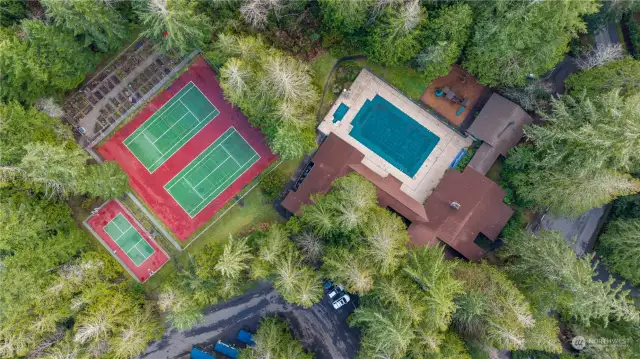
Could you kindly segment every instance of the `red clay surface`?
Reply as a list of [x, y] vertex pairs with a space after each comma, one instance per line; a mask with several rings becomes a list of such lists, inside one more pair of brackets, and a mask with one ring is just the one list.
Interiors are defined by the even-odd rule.
[[[269, 166], [277, 157], [269, 149], [262, 134], [250, 125], [246, 117], [238, 110], [225, 100], [215, 74], [202, 57], [198, 57], [192, 65], [166, 89], [160, 93], [128, 123], [111, 137], [108, 141], [98, 148], [98, 152], [108, 161], [117, 161], [130, 178], [130, 185], [146, 202], [180, 240], [184, 241], [209, 219], [244, 187]], [[220, 112], [216, 118], [208, 124], [151, 175], [122, 142], [126, 138], [147, 120], [173, 96], [190, 81], [194, 82], [198, 87]], [[163, 187], [168, 182], [232, 125], [237, 130], [262, 158], [232, 184], [193, 218], [185, 212]]]
[[[128, 268], [141, 282], [146, 281], [150, 276], [164, 265], [169, 260], [168, 256], [155, 240], [151, 238], [147, 232], [118, 201], [110, 201], [101, 208], [96, 215], [90, 217], [87, 222], [100, 237], [100, 238], [111, 250], [112, 255], [117, 256]], [[152, 247], [156, 251], [138, 266], [126, 255], [104, 230], [104, 226], [107, 225], [119, 212], [123, 215]]]
[[[486, 89], [486, 87], [478, 82], [472, 75], [457, 65], [453, 65], [451, 71], [445, 76], [436, 79], [430, 84], [421, 97], [421, 101], [435, 110], [449, 121], [449, 122], [459, 128], [469, 113]], [[469, 102], [464, 111], [457, 117], [455, 113], [460, 109], [460, 104], [454, 103], [441, 97], [439, 98], [435, 96], [435, 90], [444, 88], [447, 87], [454, 89], [458, 97], [467, 98]]]

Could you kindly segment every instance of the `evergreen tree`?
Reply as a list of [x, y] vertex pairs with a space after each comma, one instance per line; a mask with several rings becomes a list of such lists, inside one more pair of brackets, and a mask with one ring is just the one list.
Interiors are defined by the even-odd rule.
[[121, 169], [117, 162], [107, 162], [102, 164], [90, 165], [86, 167], [84, 175], [80, 181], [78, 192], [105, 199], [114, 199], [124, 194], [130, 190], [128, 177]]
[[426, 13], [424, 9], [417, 0], [409, 0], [405, 1], [392, 3], [386, 7], [381, 16], [377, 18], [374, 27], [370, 32], [367, 39], [368, 44], [366, 50], [371, 60], [386, 65], [393, 65], [405, 62], [415, 57], [420, 50], [420, 38], [423, 32], [423, 28], [426, 21]]
[[112, 8], [106, 5], [105, 1], [95, 0], [42, 0], [41, 3], [45, 10], [47, 16], [52, 19], [54, 24], [73, 32], [74, 36], [80, 36], [84, 41], [85, 46], [94, 45], [100, 52], [105, 52], [117, 49], [129, 35], [125, 20]]
[[9, 0], [0, 0], [0, 25], [8, 27], [18, 22], [26, 17], [26, 2], [21, 1]]
[[15, 100], [15, 101], [28, 102], [34, 101], [48, 91], [46, 87], [47, 81], [47, 70], [41, 66], [41, 62], [31, 56], [28, 43], [18, 38], [10, 29], [4, 28], [0, 28], [0, 77], [2, 84], [0, 87], [0, 101], [5, 102]]
[[30, 56], [40, 62], [42, 68], [46, 69], [48, 78], [47, 82], [51, 89], [49, 93], [62, 92], [73, 89], [84, 81], [85, 75], [93, 69], [97, 62], [97, 55], [79, 43], [70, 32], [53, 27], [36, 20], [26, 20], [21, 23], [22, 28], [28, 39]]
[[254, 338], [256, 345], [249, 347], [240, 350], [239, 359], [258, 359], [267, 358], [290, 359], [313, 359], [313, 355], [305, 351], [300, 342], [294, 339], [286, 323], [274, 317], [266, 317], [261, 320]]
[[207, 16], [197, 11], [197, 2], [190, 0], [146, 0], [145, 4], [139, 12], [140, 20], [146, 28], [141, 35], [153, 38], [160, 44], [163, 51], [176, 50], [183, 54], [195, 49], [200, 49], [204, 47], [204, 42], [210, 35], [211, 28]]
[[458, 3], [440, 8], [433, 19], [430, 19], [427, 23], [424, 36], [425, 42], [425, 46], [415, 59], [416, 63], [423, 74], [428, 83], [439, 77], [447, 75], [451, 69], [451, 65], [457, 62], [469, 37], [472, 23], [472, 10], [469, 4]]
[[617, 219], [609, 223], [604, 233], [600, 236], [598, 244], [598, 252], [604, 257], [603, 262], [610, 270], [617, 273], [635, 285], [640, 285], [640, 219]]
[[474, 2], [475, 28], [466, 51], [463, 66], [478, 78], [479, 82], [492, 86], [521, 86], [525, 84], [526, 77], [530, 74], [538, 76], [552, 69], [562, 58], [567, 51], [570, 39], [586, 29], [582, 17], [586, 14], [595, 13], [599, 4], [593, 0], [531, 1], [507, 0], [506, 1]]
[[609, 92], [616, 89], [620, 89], [620, 95], [627, 96], [635, 95], [640, 92], [640, 60], [636, 60], [631, 57], [627, 57], [621, 60], [611, 62], [603, 66], [597, 67], [571, 74], [565, 81], [568, 90], [573, 94], [580, 95], [584, 93], [592, 98]]
[[515, 189], [520, 202], [539, 208], [548, 208], [553, 212], [563, 214], [580, 214], [587, 210], [604, 205], [619, 196], [632, 194], [640, 191], [640, 182], [625, 174], [640, 169], [640, 156], [636, 149], [640, 147], [640, 140], [632, 134], [640, 131], [640, 112], [636, 105], [640, 99], [640, 94], [623, 99], [616, 90], [592, 100], [583, 96], [576, 98], [565, 96], [553, 102], [553, 112], [547, 116], [549, 124], [545, 126], [530, 125], [525, 128], [525, 133], [533, 141], [533, 146], [523, 144], [515, 150], [506, 162], [506, 179]]
[[285, 158], [298, 158], [315, 148], [315, 108], [319, 95], [313, 84], [309, 67], [300, 61], [264, 44], [259, 38], [249, 37], [238, 37], [231, 35], [220, 35], [210, 56], [216, 62], [223, 64], [221, 71], [221, 85], [227, 99], [241, 108], [251, 123], [259, 127], [267, 137], [271, 149]]
[[[467, 340], [476, 341], [501, 350], [510, 350], [527, 348], [526, 331], [534, 327], [535, 323], [529, 304], [513, 282], [509, 280], [505, 274], [496, 268], [484, 263], [480, 264], [464, 263], [457, 267], [454, 274], [455, 278], [464, 282], [465, 294], [457, 299], [458, 309], [453, 316], [454, 326]], [[553, 337], [558, 344], [557, 333], [553, 333]]]
[[535, 306], [545, 313], [550, 309], [559, 312], [564, 318], [573, 320], [587, 326], [594, 320], [602, 321], [606, 327], [608, 321], [624, 321], [636, 323], [640, 321], [640, 315], [633, 302], [628, 296], [628, 291], [622, 290], [620, 286], [613, 286], [614, 278], [606, 282], [597, 281], [593, 279], [597, 274], [596, 265], [591, 263], [592, 254], [579, 259], [559, 233], [543, 231], [537, 235], [521, 232], [510, 238], [505, 238], [506, 244], [499, 253], [499, 257], [504, 263], [504, 268], [511, 278], [523, 289]]
[[376, 0], [347, 1], [335, 0], [320, 0], [319, 3], [322, 13], [323, 19], [323, 26], [325, 26], [330, 34], [340, 37], [341, 36], [351, 34], [364, 27], [368, 19], [371, 8], [374, 4]]

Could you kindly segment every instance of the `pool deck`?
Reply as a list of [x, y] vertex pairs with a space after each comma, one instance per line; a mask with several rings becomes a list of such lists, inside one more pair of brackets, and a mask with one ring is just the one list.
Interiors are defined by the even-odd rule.
[[[375, 75], [364, 68], [349, 89], [341, 94], [317, 129], [325, 134], [333, 133], [362, 152], [365, 156], [362, 163], [382, 177], [393, 176], [402, 182], [401, 190], [421, 203], [423, 203], [442, 178], [449, 166], [460, 150], [470, 146], [473, 141], [469, 138], [463, 136], [450, 128]], [[417, 172], [413, 178], [408, 176], [352, 137], [350, 133], [353, 127], [351, 123], [366, 100], [371, 100], [377, 95], [381, 96], [440, 138], [439, 142]], [[340, 122], [334, 123], [333, 114], [342, 102], [350, 108]]]

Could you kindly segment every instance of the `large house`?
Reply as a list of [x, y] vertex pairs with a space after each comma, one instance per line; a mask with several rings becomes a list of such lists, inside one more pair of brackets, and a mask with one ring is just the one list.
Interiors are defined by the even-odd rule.
[[[359, 75], [348, 91], [343, 92], [318, 128], [326, 137], [282, 203], [283, 207], [293, 213], [299, 214], [302, 205], [310, 203], [310, 195], [329, 191], [332, 181], [351, 172], [358, 173], [376, 186], [379, 204], [400, 215], [408, 225], [412, 245], [425, 245], [444, 244], [450, 252], [474, 261], [482, 258], [513, 213], [512, 209], [503, 202], [506, 192], [484, 175], [496, 159], [519, 141], [522, 134], [522, 124], [530, 122], [530, 118], [516, 105], [495, 93], [466, 133], [461, 133], [403, 95], [384, 81], [365, 69]], [[484, 142], [463, 173], [454, 168], [475, 138]]]

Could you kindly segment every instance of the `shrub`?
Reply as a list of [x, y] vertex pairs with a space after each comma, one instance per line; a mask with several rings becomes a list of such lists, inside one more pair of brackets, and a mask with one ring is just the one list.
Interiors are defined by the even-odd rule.
[[268, 174], [261, 180], [260, 185], [261, 190], [266, 197], [270, 200], [274, 200], [279, 197], [282, 191], [284, 186], [288, 180], [287, 176], [281, 171], [276, 169]]

